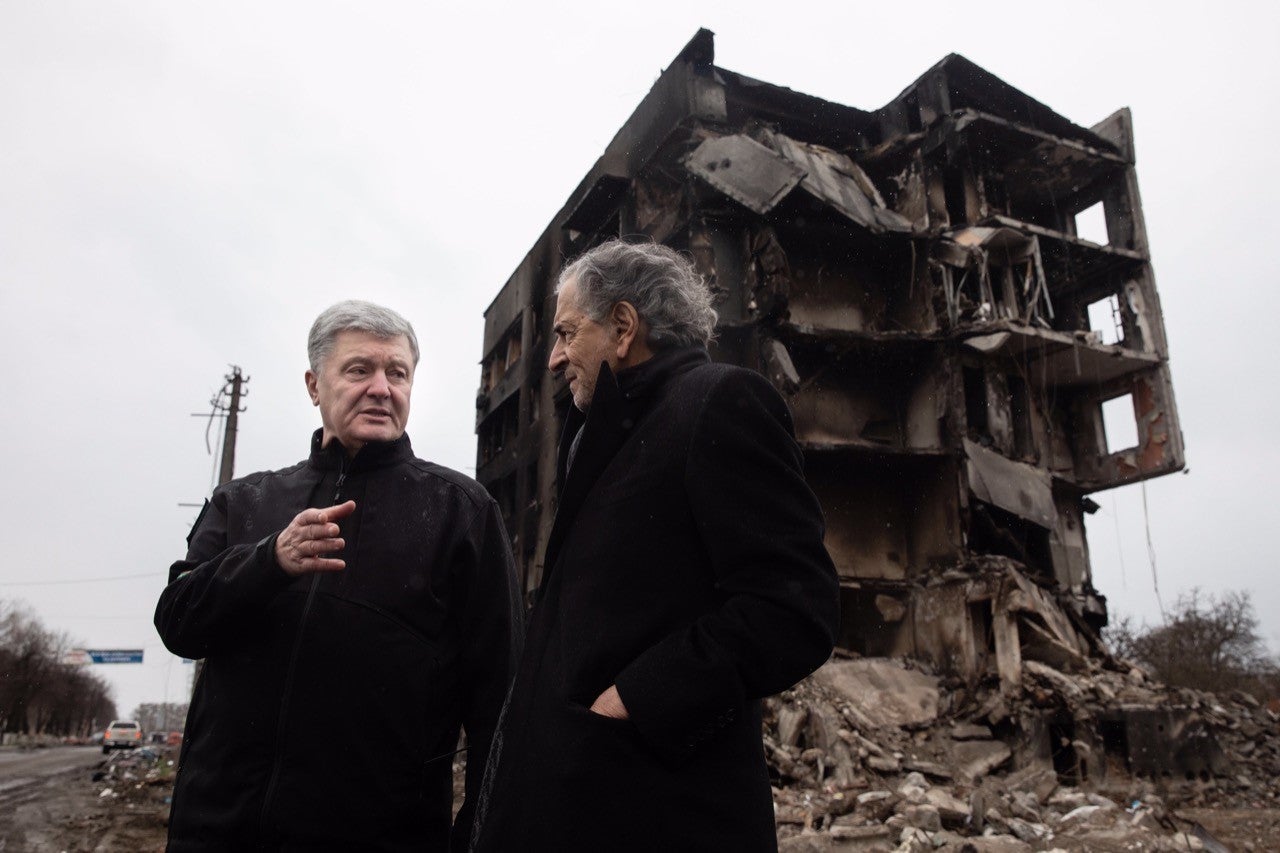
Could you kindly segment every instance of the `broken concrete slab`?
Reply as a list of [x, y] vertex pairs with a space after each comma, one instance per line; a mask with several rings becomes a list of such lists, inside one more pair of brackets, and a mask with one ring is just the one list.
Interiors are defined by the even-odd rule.
[[955, 740], [988, 740], [992, 739], [992, 734], [990, 728], [984, 725], [964, 722], [955, 724], [950, 731], [951, 737]]
[[950, 769], [939, 763], [911, 758], [905, 758], [902, 763], [903, 769], [912, 772], [919, 772], [932, 779], [947, 780], [953, 778], [953, 773]]
[[805, 176], [805, 170], [764, 145], [745, 135], [737, 134], [710, 138], [701, 143], [686, 160], [685, 164], [689, 171], [757, 214], [769, 213]]
[[1047, 529], [1054, 528], [1058, 514], [1052, 494], [1052, 477], [1047, 471], [1027, 464], [1011, 460], [972, 441], [964, 439], [964, 449], [968, 462], [968, 473], [970, 488], [978, 499], [996, 506]]
[[969, 781], [980, 779], [1005, 763], [1012, 757], [1012, 752], [1007, 745], [999, 741], [969, 741], [956, 743], [952, 755], [958, 766], [958, 776]]
[[926, 803], [906, 806], [903, 811], [903, 815], [910, 826], [929, 832], [937, 832], [942, 830], [942, 821], [938, 807], [931, 804]]
[[[1052, 799], [1059, 786], [1057, 775], [1053, 768], [1038, 764], [1034, 764], [1012, 772], [1003, 778], [1002, 782], [1005, 788], [1011, 792], [1032, 792], [1041, 804], [1054, 803]], [[1082, 799], [1071, 806], [1086, 804], [1087, 800]]]
[[945, 789], [935, 787], [928, 790], [925, 794], [926, 802], [936, 808], [944, 826], [951, 828], [967, 825], [970, 820], [972, 812], [969, 804], [949, 793]]
[[847, 661], [835, 660], [821, 668], [815, 676], [819, 682], [832, 690], [866, 717], [881, 724], [909, 728], [931, 725], [938, 715], [938, 678], [906, 667], [900, 662], [889, 659], [867, 658]]
[[948, 845], [937, 849], [942, 853], [1030, 853], [1033, 849], [1030, 844], [1009, 836], [978, 836], [967, 838], [958, 845]]
[[849, 826], [836, 824], [830, 830], [828, 835], [838, 843], [829, 849], [844, 851], [878, 851], [891, 849], [890, 841], [892, 837], [890, 830], [881, 824], [865, 826]]

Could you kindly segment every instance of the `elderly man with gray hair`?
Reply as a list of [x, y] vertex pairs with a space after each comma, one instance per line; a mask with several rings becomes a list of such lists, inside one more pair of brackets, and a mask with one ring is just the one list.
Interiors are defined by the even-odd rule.
[[[419, 350], [414, 330], [399, 314], [371, 303], [347, 300], [323, 311], [310, 330], [306, 387], [323, 425], [313, 434], [309, 459], [286, 469], [249, 475], [217, 488], [189, 534], [187, 556], [173, 565], [155, 614], [156, 628], [172, 653], [206, 660], [191, 701], [177, 777], [169, 831], [169, 851], [294, 850], [462, 850], [468, 847], [475, 799], [502, 702], [519, 655], [521, 608], [508, 541], [495, 502], [473, 479], [415, 457], [405, 430]], [[453, 820], [452, 760], [462, 728], [469, 750], [465, 806]]]
[[818, 501], [807, 486], [788, 407], [768, 381], [755, 371], [711, 362], [707, 348], [716, 320], [708, 289], [689, 261], [665, 246], [610, 241], [574, 261], [560, 275], [549, 368], [564, 375], [572, 399], [558, 456], [560, 495], [521, 662], [477, 812], [476, 845], [482, 851], [776, 850], [771, 791], [762, 748], [760, 698], [789, 687], [828, 659], [838, 627], [838, 590], [835, 570], [823, 544], [824, 523]]

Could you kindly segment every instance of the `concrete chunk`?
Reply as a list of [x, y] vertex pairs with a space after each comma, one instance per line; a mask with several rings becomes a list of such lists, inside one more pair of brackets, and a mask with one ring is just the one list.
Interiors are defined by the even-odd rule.
[[1010, 759], [1012, 753], [1008, 746], [998, 741], [970, 741], [956, 744], [953, 754], [959, 769], [959, 775], [966, 780], [975, 780], [985, 776]]
[[938, 716], [938, 679], [907, 668], [897, 661], [881, 658], [866, 658], [855, 660], [837, 660], [829, 662], [815, 673], [815, 679], [824, 686], [834, 691], [866, 717], [881, 724], [912, 728], [929, 726]]

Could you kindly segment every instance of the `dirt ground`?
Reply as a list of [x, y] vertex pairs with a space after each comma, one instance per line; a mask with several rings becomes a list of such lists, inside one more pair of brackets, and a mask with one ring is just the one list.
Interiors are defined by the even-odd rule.
[[[170, 804], [173, 791], [173, 763], [177, 757], [177, 748], [158, 747], [156, 757], [135, 761], [127, 754], [119, 753], [86, 769], [70, 770], [45, 777], [20, 789], [0, 787], [0, 853], [162, 853], [165, 847]], [[455, 764], [455, 801], [461, 801], [465, 765]]]
[[1178, 815], [1183, 818], [1198, 822], [1223, 844], [1233, 851], [1255, 851], [1259, 853], [1280, 849], [1280, 808], [1264, 808], [1227, 809], [1192, 808], [1179, 810]]
[[[19, 791], [0, 790], [0, 853], [150, 853], [164, 850], [172, 782], [174, 753], [161, 749], [151, 761], [130, 761], [128, 756], [47, 777]], [[1176, 813], [1190, 831], [1192, 822], [1198, 822], [1231, 851], [1257, 853], [1280, 849], [1280, 808], [1255, 806], [1250, 808], [1180, 808]], [[1042, 849], [1056, 848], [1077, 853], [1120, 853], [1124, 851], [1169, 850], [1168, 839], [1152, 845], [1153, 838], [1111, 837], [1101, 834], [1086, 839], [1059, 836]], [[455, 765], [455, 792], [460, 795], [464, 767]]]
[[142, 762], [120, 752], [84, 768], [67, 770], [6, 790], [0, 801], [0, 849], [5, 853], [16, 851], [35, 853], [89, 853], [96, 850], [111, 853], [146, 853], [163, 850], [172, 785], [172, 759], [177, 756], [158, 748], [156, 757]]

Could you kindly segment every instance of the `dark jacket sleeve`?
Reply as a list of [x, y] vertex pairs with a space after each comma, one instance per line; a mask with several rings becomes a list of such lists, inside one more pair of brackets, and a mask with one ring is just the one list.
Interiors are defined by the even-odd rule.
[[803, 456], [794, 439], [789, 409], [765, 378], [746, 371], [727, 371], [711, 390], [696, 423], [686, 463], [684, 484], [722, 603], [691, 624], [672, 633], [635, 659], [615, 680], [620, 695], [638, 729], [664, 751], [686, 754], [729, 722], [745, 701], [785, 690], [826, 661], [833, 647], [839, 624], [838, 584], [834, 566], [823, 545], [824, 523], [820, 505], [803, 478]]
[[459, 568], [467, 584], [459, 628], [463, 644], [461, 659], [465, 701], [463, 712], [463, 726], [468, 740], [464, 802], [455, 819], [451, 847], [455, 852], [468, 850], [475, 808], [499, 717], [520, 657], [523, 641], [523, 609], [510, 545], [496, 504], [490, 499], [471, 527], [464, 542]]
[[155, 612], [154, 623], [165, 646], [174, 654], [193, 659], [202, 658], [216, 652], [221, 644], [232, 641], [238, 636], [245, 620], [258, 614], [275, 595], [290, 583], [291, 579], [278, 565], [275, 558], [275, 532], [256, 543], [227, 546], [227, 492], [218, 489], [202, 512], [189, 538], [187, 558], [176, 562], [170, 568], [168, 584], [162, 592]]

